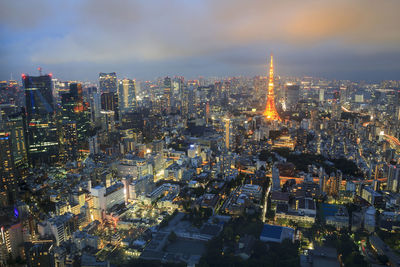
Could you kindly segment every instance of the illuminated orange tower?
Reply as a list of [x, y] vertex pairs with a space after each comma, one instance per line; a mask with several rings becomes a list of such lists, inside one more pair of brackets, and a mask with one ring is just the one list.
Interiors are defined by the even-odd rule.
[[273, 56], [271, 53], [271, 59], [269, 75], [268, 92], [266, 107], [266, 108], [263, 115], [264, 115], [266, 119], [270, 121], [275, 120], [281, 121], [281, 118], [280, 118], [275, 106], [274, 85], [274, 75], [273, 60]]

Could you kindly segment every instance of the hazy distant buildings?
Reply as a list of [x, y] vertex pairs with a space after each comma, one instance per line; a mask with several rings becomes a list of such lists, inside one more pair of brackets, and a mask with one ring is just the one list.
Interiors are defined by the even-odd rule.
[[115, 72], [111, 72], [113, 73], [99, 73], [99, 80], [100, 92], [111, 92], [116, 93], [117, 91], [117, 76]]
[[349, 92], [347, 91], [349, 91], [347, 87], [343, 85], [341, 86], [340, 87], [340, 103], [342, 104], [347, 101], [348, 96]]
[[300, 89], [299, 85], [293, 84], [286, 84], [285, 87], [285, 97], [286, 109], [289, 110], [294, 110], [299, 100], [300, 93]]
[[163, 99], [163, 109], [167, 114], [171, 113], [171, 100], [173, 91], [171, 78], [167, 77], [165, 77], [163, 86], [164, 90]]

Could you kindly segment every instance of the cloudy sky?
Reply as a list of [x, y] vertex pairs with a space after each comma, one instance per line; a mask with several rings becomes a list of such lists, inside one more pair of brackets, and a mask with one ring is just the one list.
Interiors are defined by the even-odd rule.
[[187, 77], [210, 76], [259, 75], [265, 73], [268, 54], [274, 52], [277, 74], [295, 76], [307, 75], [338, 79], [365, 80], [400, 79], [400, 0], [280, 0], [143, 0], [139, 1], [117, 0], [0, 0], [0, 79], [9, 79], [11, 74], [17, 79], [23, 73], [37, 74], [38, 66], [62, 79], [96, 80], [99, 72], [109, 72], [116, 71], [119, 77], [147, 79], [168, 75], [182, 75]]

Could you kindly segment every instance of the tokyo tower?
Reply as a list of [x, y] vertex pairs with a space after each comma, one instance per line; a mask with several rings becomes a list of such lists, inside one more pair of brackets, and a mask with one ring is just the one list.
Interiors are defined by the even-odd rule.
[[268, 92], [266, 107], [263, 115], [265, 116], [266, 120], [270, 121], [275, 120], [281, 121], [281, 118], [280, 118], [275, 106], [274, 85], [274, 73], [273, 60], [273, 56], [271, 53], [271, 58], [269, 75]]

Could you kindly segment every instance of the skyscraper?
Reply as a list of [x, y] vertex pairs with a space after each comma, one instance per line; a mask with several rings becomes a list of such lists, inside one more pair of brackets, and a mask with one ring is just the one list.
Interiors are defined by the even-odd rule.
[[268, 82], [268, 81], [267, 77], [263, 76], [256, 76], [255, 78], [254, 76], [253, 84], [255, 92], [255, 93], [257, 96], [264, 95], [265, 97], [265, 87], [267, 86]]
[[61, 142], [60, 147], [61, 151], [60, 155], [62, 155], [64, 160], [76, 160], [78, 153], [78, 148], [80, 144], [87, 144], [87, 133], [90, 127], [89, 124], [89, 115], [87, 111], [87, 106], [83, 99], [83, 92], [81, 83], [71, 83], [69, 86], [69, 92], [61, 94], [61, 118], [60, 123], [62, 130], [60, 133], [60, 138]]
[[56, 123], [54, 119], [54, 105], [52, 91], [52, 84], [51, 75], [33, 76], [22, 74], [22, 80], [25, 90], [26, 112], [27, 137], [28, 145], [28, 157], [31, 164], [40, 163], [50, 163], [55, 162], [58, 158], [59, 147]]
[[119, 114], [118, 97], [116, 93], [110, 92], [105, 92], [101, 94], [101, 109], [105, 111], [113, 111], [115, 120], [118, 120], [119, 118]]
[[347, 86], [343, 85], [341, 85], [340, 88], [340, 103], [342, 104], [346, 102], [348, 97], [348, 90]]
[[124, 79], [119, 81], [119, 85], [118, 90], [121, 111], [136, 111], [137, 107], [136, 92], [136, 84], [135, 80], [128, 79]]
[[387, 190], [394, 192], [398, 192], [399, 191], [400, 183], [400, 165], [393, 165], [389, 164], [388, 167], [388, 172], [387, 177], [388, 175], [387, 186]]
[[25, 113], [22, 109], [17, 107], [13, 105], [2, 105], [0, 109], [0, 129], [10, 133], [14, 163], [16, 171], [16, 176], [19, 178], [23, 178], [26, 174], [25, 172], [28, 166], [27, 151], [25, 140], [24, 123], [24, 117]]
[[91, 122], [93, 122], [95, 123], [99, 121], [101, 116], [100, 112], [101, 110], [101, 96], [99, 93], [95, 92], [90, 97], [89, 101], [91, 116]]
[[265, 118], [270, 121], [275, 120], [281, 121], [279, 120], [281, 120], [278, 113], [277, 113], [275, 105], [274, 85], [274, 72], [273, 61], [273, 57], [271, 54], [271, 59], [269, 75], [268, 92], [266, 108], [264, 114]]
[[291, 111], [294, 110], [299, 100], [299, 97], [300, 89], [299, 85], [289, 83], [285, 85], [285, 97], [286, 109]]
[[14, 162], [12, 150], [11, 136], [8, 132], [0, 131], [0, 163], [1, 161], [0, 168], [0, 206], [6, 206], [10, 204], [15, 200], [16, 192], [16, 187]]
[[100, 92], [111, 92], [116, 93], [117, 91], [117, 76], [115, 72], [111, 72], [113, 73], [99, 73], [99, 80]]
[[65, 161], [71, 160], [73, 161], [77, 159], [78, 155], [78, 140], [77, 123], [76, 121], [68, 120], [63, 120], [62, 123], [61, 144], [62, 152], [62, 156]]
[[274, 164], [274, 166], [272, 168], [272, 190], [275, 191], [279, 191], [281, 190], [280, 181], [280, 176], [278, 167]]
[[164, 82], [164, 93], [163, 97], [164, 107], [163, 106], [164, 111], [168, 114], [171, 113], [171, 106], [172, 90], [172, 83], [171, 78], [167, 77], [165, 77]]

